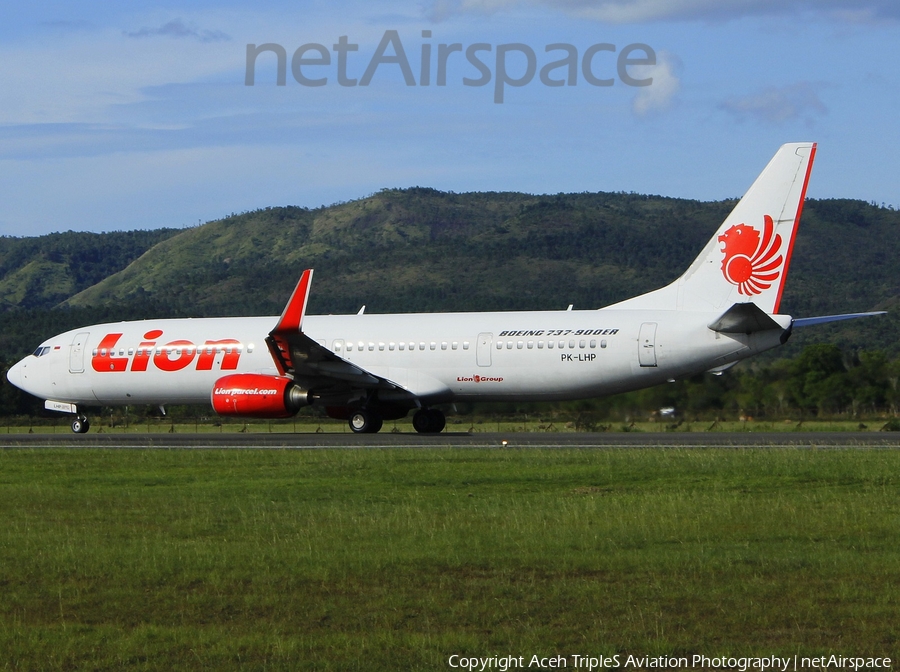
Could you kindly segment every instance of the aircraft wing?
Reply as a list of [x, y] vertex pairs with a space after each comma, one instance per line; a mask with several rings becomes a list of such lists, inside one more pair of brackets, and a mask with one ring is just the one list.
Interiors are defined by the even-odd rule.
[[277, 324], [266, 339], [267, 345], [280, 374], [292, 377], [297, 383], [321, 397], [333, 397], [342, 396], [355, 390], [400, 390], [400, 386], [384, 378], [371, 373], [340, 357], [302, 332], [302, 323], [310, 290], [313, 271], [309, 268], [302, 275]]

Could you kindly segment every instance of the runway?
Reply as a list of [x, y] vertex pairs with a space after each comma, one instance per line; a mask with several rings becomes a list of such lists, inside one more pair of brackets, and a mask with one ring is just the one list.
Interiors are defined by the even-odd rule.
[[750, 447], [843, 448], [900, 448], [900, 432], [695, 432], [566, 433], [530, 432], [526, 433], [444, 433], [433, 435], [406, 433], [382, 433], [371, 435], [358, 435], [347, 433], [265, 433], [101, 434], [0, 434], [0, 449], [23, 448], [186, 449], [327, 449], [350, 448], [437, 448], [466, 447], [491, 449], [538, 448], [627, 448], [650, 447], [661, 448]]

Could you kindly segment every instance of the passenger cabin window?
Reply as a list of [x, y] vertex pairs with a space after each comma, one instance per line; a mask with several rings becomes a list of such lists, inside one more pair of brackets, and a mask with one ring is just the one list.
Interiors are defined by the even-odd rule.
[[468, 341], [464, 341], [463, 344], [463, 348], [464, 350], [468, 350], [470, 346], [470, 344]]

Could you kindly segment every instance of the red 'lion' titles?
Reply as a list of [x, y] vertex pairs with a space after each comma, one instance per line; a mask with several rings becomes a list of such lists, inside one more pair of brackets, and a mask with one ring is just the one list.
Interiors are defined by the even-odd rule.
[[188, 340], [177, 339], [158, 347], [156, 341], [162, 334], [162, 330], [152, 330], [144, 334], [144, 340], [134, 349], [117, 348], [122, 333], [114, 333], [105, 335], [93, 353], [91, 361], [92, 368], [98, 372], [146, 371], [151, 361], [156, 369], [170, 372], [182, 370], [195, 363], [194, 369], [198, 371], [208, 371], [213, 369], [217, 356], [221, 355], [220, 370], [236, 370], [243, 348], [242, 343], [235, 339], [206, 340], [200, 347]]

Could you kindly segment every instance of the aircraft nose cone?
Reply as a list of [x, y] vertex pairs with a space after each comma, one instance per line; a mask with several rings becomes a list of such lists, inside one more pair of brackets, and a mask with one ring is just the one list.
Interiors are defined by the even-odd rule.
[[8, 381], [17, 388], [24, 390], [24, 380], [25, 378], [23, 370], [25, 365], [24, 365], [23, 361], [19, 361], [8, 370], [6, 376]]
[[14, 364], [8, 371], [6, 375], [7, 379], [10, 383], [18, 388], [21, 388], [21, 362]]

